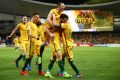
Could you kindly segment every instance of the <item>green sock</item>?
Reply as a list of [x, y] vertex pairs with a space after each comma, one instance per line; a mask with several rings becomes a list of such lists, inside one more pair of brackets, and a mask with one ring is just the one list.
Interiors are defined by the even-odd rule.
[[31, 63], [33, 56], [29, 56], [29, 64], [31, 67]]
[[45, 47], [45, 45], [41, 45], [40, 50], [40, 56], [41, 58]]
[[46, 71], [51, 71], [51, 70], [53, 66], [55, 61], [50, 60], [50, 62], [48, 66], [48, 70]]
[[24, 62], [26, 60], [26, 56], [24, 55], [22, 55], [23, 59]]
[[22, 70], [25, 71], [26, 68], [29, 62], [29, 58], [27, 58], [25, 62], [24, 66]]
[[70, 64], [73, 69], [76, 73], [77, 74], [79, 74], [79, 71], [76, 66], [73, 62], [74, 61], [69, 61]]
[[22, 59], [22, 54], [20, 54], [20, 56], [16, 59], [16, 63], [17, 62]]
[[65, 59], [62, 59], [63, 65], [64, 67], [65, 63]]
[[59, 60], [58, 63], [59, 66], [61, 71], [64, 72], [64, 66], [62, 60]]

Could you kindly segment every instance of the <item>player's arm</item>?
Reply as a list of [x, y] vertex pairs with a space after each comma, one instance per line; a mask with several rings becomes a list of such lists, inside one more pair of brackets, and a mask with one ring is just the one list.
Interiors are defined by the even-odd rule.
[[54, 36], [49, 30], [47, 27], [44, 27], [45, 32], [46, 32], [51, 36], [49, 37], [54, 37]]
[[18, 29], [19, 27], [19, 23], [13, 30], [11, 34], [8, 36], [7, 35], [7, 39], [12, 37]]
[[48, 15], [47, 20], [47, 21], [52, 27], [53, 24], [52, 19], [51, 21], [52, 15], [51, 11]]

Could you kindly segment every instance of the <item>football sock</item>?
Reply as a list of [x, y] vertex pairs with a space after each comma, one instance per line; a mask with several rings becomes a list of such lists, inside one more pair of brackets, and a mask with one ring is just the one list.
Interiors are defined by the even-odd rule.
[[20, 56], [16, 59], [16, 63], [17, 62], [22, 59], [22, 54], [20, 54]]
[[31, 67], [31, 63], [33, 56], [30, 56], [29, 59], [29, 64]]
[[65, 63], [65, 59], [62, 59], [63, 65], [64, 67]]
[[24, 62], [26, 60], [26, 56], [24, 55], [22, 55], [23, 59]]
[[59, 60], [58, 63], [59, 66], [61, 71], [64, 72], [64, 66], [62, 60]]
[[69, 61], [70, 64], [73, 69], [76, 73], [77, 74], [79, 74], [79, 71], [76, 66], [73, 62], [74, 61]]
[[40, 64], [38, 64], [38, 70], [41, 71], [42, 69], [42, 63]]
[[27, 58], [25, 62], [24, 66], [22, 70], [24, 71], [26, 68], [29, 62], [29, 58]]
[[48, 66], [48, 70], [46, 71], [51, 71], [51, 70], [53, 66], [55, 61], [50, 60], [50, 62]]
[[40, 56], [41, 58], [45, 47], [45, 45], [41, 45], [40, 50]]
[[40, 50], [40, 57], [39, 55], [37, 61], [38, 59], [37, 63], [38, 61], [38, 70], [41, 71], [42, 69], [42, 56], [45, 46], [46, 45], [41, 45]]

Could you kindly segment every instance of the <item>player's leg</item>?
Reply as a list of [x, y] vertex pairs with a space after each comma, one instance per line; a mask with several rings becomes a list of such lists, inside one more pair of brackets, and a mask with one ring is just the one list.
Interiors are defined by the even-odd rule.
[[19, 43], [15, 43], [15, 51], [17, 52], [19, 49]]
[[47, 71], [46, 70], [45, 76], [49, 78], [53, 78], [53, 77], [50, 73], [51, 69], [52, 69], [54, 64], [56, 60], [56, 55], [55, 57], [54, 52], [51, 60], [50, 60]]
[[37, 58], [36, 63], [38, 70], [38, 75], [44, 75], [45, 74], [42, 70], [42, 57], [40, 55], [40, 45], [36, 45], [35, 49], [35, 53], [36, 53], [38, 57]]
[[40, 54], [38, 58], [38, 71], [39, 69], [38, 74], [40, 75], [44, 75], [46, 73], [42, 71], [42, 56], [45, 46], [45, 44], [43, 44], [38, 48], [40, 49], [39, 54]]
[[62, 57], [60, 43], [60, 34], [58, 33], [54, 33], [54, 35], [55, 35], [53, 39], [51, 39], [52, 41], [51, 40], [52, 48], [52, 49], [56, 56], [58, 61], [58, 64], [61, 70], [64, 71], [64, 67], [62, 61]]
[[16, 68], [20, 67], [19, 66], [19, 62], [22, 58], [23, 57], [21, 53], [18, 58], [15, 60]]
[[20, 72], [23, 76], [27, 76], [28, 75], [26, 71], [26, 68], [28, 64], [30, 59], [29, 58], [29, 53], [26, 54], [26, 59], [23, 67], [21, 72]]
[[26, 68], [29, 72], [32, 68], [31, 67], [31, 63], [33, 56], [35, 52], [35, 47], [32, 43], [31, 45], [29, 55], [29, 62]]
[[25, 41], [21, 42], [21, 49], [23, 57], [23, 61], [25, 61], [26, 57], [26, 51], [27, 53], [26, 46], [28, 45], [28, 41]]
[[29, 54], [31, 49], [31, 46], [29, 42], [28, 45], [26, 47], [26, 59], [23, 67], [21, 72], [20, 72], [23, 76], [27, 76], [28, 75], [26, 71], [26, 68], [30, 60], [29, 58]]
[[54, 47], [52, 39], [50, 41], [50, 46], [52, 50], [52, 57], [48, 65], [47, 72], [46, 70], [45, 76], [49, 78], [53, 78], [53, 77], [50, 73], [51, 69], [52, 69], [54, 64], [56, 60], [56, 56]]
[[72, 47], [70, 46], [71, 47], [66, 47], [68, 54], [68, 61], [72, 68], [76, 73], [75, 77], [77, 78], [81, 78], [81, 75], [78, 69], [75, 64], [74, 65], [73, 58]]
[[25, 60], [25, 54], [26, 52], [24, 48], [25, 44], [26, 43], [22, 42], [21, 42], [20, 46], [21, 44], [20, 51], [21, 49], [21, 54], [19, 56], [15, 61], [16, 65], [16, 68], [20, 67], [19, 66], [19, 64], [18, 64], [21, 59], [23, 58], [24, 62]]
[[68, 78], [70, 78], [72, 76], [70, 75], [65, 71], [62, 59], [61, 49], [60, 42], [60, 34], [56, 33], [55, 38], [54, 36], [53, 42], [54, 48], [53, 48], [55, 52], [56, 56], [58, 60], [58, 64], [62, 73], [63, 73], [63, 77]]
[[[62, 57], [63, 66], [65, 65], [65, 61], [66, 55], [64, 48], [65, 48], [63, 45]], [[63, 76], [63, 73], [61, 69], [57, 74], [59, 76]]]

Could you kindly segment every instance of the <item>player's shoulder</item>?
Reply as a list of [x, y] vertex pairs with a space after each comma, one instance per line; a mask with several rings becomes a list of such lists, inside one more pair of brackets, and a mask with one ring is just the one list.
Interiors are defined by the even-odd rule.
[[22, 26], [22, 22], [20, 23], [18, 23], [16, 27], [16, 28], [20, 28]]
[[68, 22], [66, 23], [61, 23], [61, 25], [70, 26], [70, 23]]
[[33, 22], [29, 21], [25, 24], [31, 24]]
[[17, 26], [19, 26], [23, 23], [18, 23]]
[[26, 26], [28, 26], [32, 25], [32, 22], [30, 21], [26, 23]]
[[58, 11], [56, 10], [58, 9], [54, 8], [50, 10], [51, 13], [54, 12]]
[[52, 11], [57, 10], [55, 9], [57, 8], [53, 8], [53, 9], [50, 10]]

